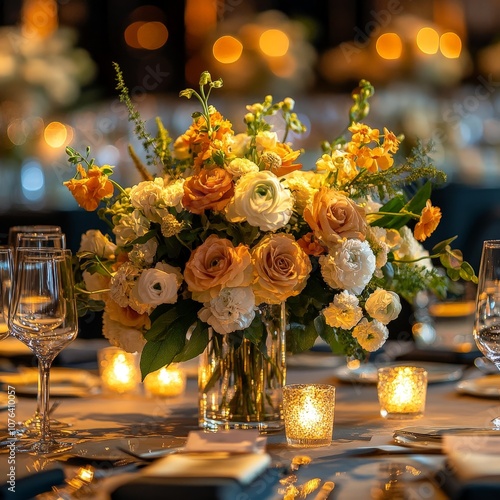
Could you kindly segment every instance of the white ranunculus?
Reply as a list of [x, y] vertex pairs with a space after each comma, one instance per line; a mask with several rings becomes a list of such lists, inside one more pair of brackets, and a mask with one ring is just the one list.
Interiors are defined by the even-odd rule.
[[368, 314], [374, 319], [379, 321], [385, 325], [398, 317], [402, 308], [399, 296], [394, 292], [379, 288], [370, 295], [365, 304], [365, 308]]
[[331, 254], [321, 256], [319, 260], [321, 268], [321, 273], [326, 283], [334, 289], [345, 289], [357, 295], [361, 294], [373, 275], [376, 268], [376, 259], [367, 241], [363, 241], [356, 239], [349, 239], [344, 241], [334, 249]]
[[380, 322], [376, 320], [370, 322], [365, 318], [363, 318], [354, 329], [352, 334], [354, 338], [356, 338], [362, 348], [367, 351], [372, 352], [376, 351], [384, 344], [388, 337], [388, 328]]
[[151, 265], [154, 260], [158, 246], [158, 241], [154, 238], [150, 238], [146, 243], [142, 244], [135, 244], [132, 251], [128, 255], [130, 260], [139, 267], [144, 266]]
[[234, 196], [227, 207], [227, 219], [233, 222], [239, 222], [247, 220], [250, 225], [258, 227], [263, 231], [274, 231], [281, 228], [287, 224], [292, 214], [293, 200], [290, 191], [283, 186], [276, 175], [269, 171], [263, 171], [255, 173], [250, 173], [242, 177], [236, 184]]
[[256, 145], [258, 151], [264, 151], [273, 150], [276, 148], [276, 144], [279, 142], [277, 133], [270, 131], [260, 131], [256, 136]]
[[166, 264], [159, 263], [153, 268], [147, 269], [142, 272], [131, 293], [138, 301], [151, 306], [157, 306], [161, 304], [172, 304], [176, 302], [178, 297], [178, 289], [182, 281], [182, 276], [179, 269]]
[[236, 179], [248, 173], [255, 172], [259, 172], [259, 167], [252, 161], [245, 158], [235, 158], [225, 167], [228, 172]]
[[[85, 270], [82, 274], [82, 277], [84, 281], [86, 290], [90, 292], [94, 292], [100, 290], [108, 290], [110, 283], [110, 278], [101, 274], [97, 273], [91, 273]], [[93, 293], [90, 295], [90, 299], [95, 300], [103, 300], [103, 293]]]
[[131, 353], [137, 352], [141, 352], [146, 342], [142, 332], [134, 328], [122, 324], [109, 318], [108, 313], [104, 312], [103, 315], [103, 327], [102, 332], [104, 337], [108, 339], [111, 345], [122, 348], [124, 350]]
[[116, 245], [109, 240], [100, 230], [89, 230], [82, 234], [79, 252], [87, 251], [96, 254], [99, 258], [110, 259], [114, 258], [114, 253], [116, 249]]
[[350, 330], [359, 322], [363, 315], [362, 309], [359, 305], [359, 301], [357, 297], [347, 291], [343, 291], [340, 293], [335, 295], [333, 302], [323, 310], [323, 314], [325, 317], [326, 323], [334, 328], [340, 328]]
[[150, 227], [150, 222], [140, 211], [136, 209], [131, 214], [127, 214], [121, 217], [118, 223], [114, 226], [113, 231], [115, 235], [118, 246], [126, 246], [136, 239], [145, 235], [148, 231]]
[[218, 296], [205, 303], [203, 308], [198, 313], [199, 318], [210, 325], [218, 333], [223, 334], [227, 334], [238, 330], [242, 330], [249, 327], [255, 316], [255, 298], [253, 292], [250, 287], [223, 288]]

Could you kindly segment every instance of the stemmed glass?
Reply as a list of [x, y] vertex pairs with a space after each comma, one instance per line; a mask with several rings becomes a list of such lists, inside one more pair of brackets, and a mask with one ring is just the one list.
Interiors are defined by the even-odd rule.
[[55, 357], [60, 351], [76, 338], [78, 327], [76, 304], [71, 264], [71, 250], [48, 248], [17, 248], [17, 256], [13, 296], [9, 317], [10, 333], [27, 345], [37, 357], [41, 373], [40, 398], [41, 404], [40, 411], [41, 423], [39, 440], [32, 445], [28, 451], [44, 454], [62, 451], [71, 448], [71, 443], [56, 442], [50, 430], [49, 404], [50, 368]]
[[0, 249], [0, 304], [1, 308], [0, 313], [0, 340], [7, 338], [9, 336], [8, 315], [11, 297], [11, 288], [13, 277], [13, 263], [12, 250], [8, 247], [2, 247]]
[[8, 239], [8, 244], [12, 247], [17, 247], [18, 235], [22, 233], [50, 234], [61, 234], [62, 231], [60, 226], [56, 225], [21, 225], [19, 226], [13, 226], [9, 228]]
[[[478, 283], [475, 316], [475, 321], [473, 333], [477, 346], [484, 356], [495, 364], [500, 371], [500, 240], [485, 240], [483, 245], [478, 278]], [[491, 421], [495, 428], [500, 429], [500, 417], [497, 417]]]

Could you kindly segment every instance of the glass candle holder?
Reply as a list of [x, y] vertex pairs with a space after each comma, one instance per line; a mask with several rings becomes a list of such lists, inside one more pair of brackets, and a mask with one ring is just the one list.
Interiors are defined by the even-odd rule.
[[98, 359], [99, 371], [102, 387], [104, 392], [121, 394], [137, 392], [141, 383], [141, 376], [139, 364], [139, 357], [138, 353], [130, 353], [116, 347], [106, 347], [98, 352]]
[[144, 386], [146, 393], [152, 396], [167, 397], [173, 397], [181, 395], [184, 393], [186, 385], [186, 373], [177, 364], [171, 364], [147, 375], [144, 380]]
[[286, 438], [288, 445], [302, 447], [327, 446], [331, 444], [333, 432], [335, 400], [335, 386], [323, 384], [293, 384], [283, 387], [283, 406]]
[[424, 368], [408, 366], [398, 366], [394, 367], [386, 367], [378, 369], [378, 381], [377, 388], [381, 414], [383, 418], [398, 419], [409, 419], [418, 418], [423, 415], [425, 407], [427, 387], [427, 372]]

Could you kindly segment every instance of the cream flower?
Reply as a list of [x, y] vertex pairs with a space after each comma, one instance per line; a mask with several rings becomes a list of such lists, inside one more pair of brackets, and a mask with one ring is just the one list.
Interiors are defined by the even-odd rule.
[[89, 230], [82, 234], [79, 252], [83, 252], [85, 251], [95, 253], [100, 259], [112, 259], [116, 250], [116, 245], [110, 241], [108, 237], [98, 230]]
[[141, 267], [147, 266], [152, 264], [154, 260], [158, 246], [158, 242], [155, 238], [151, 238], [143, 244], [137, 244], [133, 245], [133, 249], [129, 253], [129, 258], [136, 266]]
[[163, 197], [164, 193], [164, 181], [160, 176], [151, 181], [145, 181], [141, 182], [132, 188], [130, 192], [130, 200], [134, 208], [140, 209], [145, 216], [145, 217], [154, 222], [161, 222], [162, 217], [165, 215], [165, 202]]
[[179, 285], [182, 283], [182, 275], [179, 268], [175, 268], [165, 263], [157, 263], [154, 268], [145, 269], [141, 274], [131, 292], [131, 296], [139, 302], [153, 306], [157, 306], [161, 304], [172, 304], [177, 302]]
[[131, 263], [129, 262], [122, 264], [111, 279], [110, 288], [110, 298], [116, 302], [120, 307], [127, 307], [129, 304], [129, 298], [130, 292], [134, 285], [136, 280], [140, 274], [140, 270]]
[[[85, 285], [85, 289], [90, 292], [93, 292], [101, 290], [108, 290], [110, 285], [110, 277], [97, 273], [91, 273], [86, 270], [82, 271], [82, 277], [84, 281]], [[91, 300], [103, 300], [104, 293], [93, 293], [89, 296]]]
[[135, 352], [141, 352], [146, 342], [146, 340], [141, 331], [135, 328], [127, 326], [117, 321], [112, 320], [109, 316], [107, 312], [103, 312], [103, 327], [102, 332], [105, 338], [107, 338], [112, 345], [120, 348], [128, 352], [134, 353]]
[[395, 292], [389, 291], [379, 288], [377, 288], [368, 298], [365, 304], [365, 309], [370, 316], [385, 325], [398, 317], [402, 308], [399, 296]]
[[181, 212], [183, 208], [182, 203], [182, 198], [184, 194], [184, 179], [177, 179], [172, 182], [168, 183], [164, 188], [162, 194], [162, 199], [166, 206], [175, 208], [177, 212]]
[[256, 142], [257, 150], [259, 151], [274, 150], [278, 142], [279, 142], [277, 133], [270, 131], [259, 131], [256, 137]]
[[238, 157], [243, 157], [247, 152], [250, 146], [252, 138], [244, 133], [234, 135], [231, 139], [231, 146], [230, 144], [231, 155]]
[[295, 202], [295, 209], [299, 214], [303, 213], [304, 208], [310, 203], [317, 189], [310, 184], [311, 177], [309, 172], [305, 172], [300, 170], [296, 170], [291, 173], [286, 175], [283, 184], [292, 192]]
[[282, 233], [266, 235], [251, 251], [254, 268], [254, 279], [253, 286], [256, 297], [256, 303], [277, 304], [292, 296], [298, 295], [304, 288], [312, 268], [309, 258], [292, 236]]
[[376, 268], [375, 257], [367, 241], [352, 239], [346, 240], [330, 254], [319, 258], [319, 262], [321, 267], [321, 273], [326, 283], [334, 289], [344, 289], [358, 295], [362, 292], [370, 280]]
[[255, 316], [255, 298], [251, 288], [247, 287], [223, 288], [219, 295], [211, 299], [198, 313], [199, 318], [213, 327], [216, 332], [222, 334], [227, 334], [238, 330], [242, 330], [249, 327]]
[[386, 341], [389, 333], [387, 327], [378, 321], [374, 320], [370, 322], [365, 318], [363, 318], [354, 329], [352, 334], [354, 338], [356, 338], [361, 347], [366, 351], [373, 352], [379, 349]]
[[401, 240], [399, 245], [394, 252], [396, 259], [404, 261], [412, 261], [416, 259], [421, 259], [413, 263], [415, 266], [423, 266], [430, 270], [433, 266], [431, 259], [423, 258], [425, 259], [420, 258], [429, 256], [429, 252], [423, 247], [423, 245], [416, 240], [410, 228], [404, 225], [400, 230]]
[[225, 168], [235, 179], [240, 177], [248, 173], [254, 172], [258, 172], [259, 168], [253, 161], [243, 158], [234, 158]]
[[328, 305], [322, 312], [325, 317], [326, 323], [334, 328], [340, 328], [349, 330], [357, 324], [363, 316], [363, 312], [361, 307], [359, 307], [359, 301], [356, 296], [344, 290], [340, 293], [335, 295], [333, 302]]
[[263, 231], [274, 231], [281, 228], [287, 224], [292, 214], [293, 200], [290, 191], [283, 187], [277, 176], [268, 170], [255, 173], [250, 173], [240, 178], [236, 185], [233, 199], [226, 208], [226, 217], [232, 222], [240, 222], [245, 220], [251, 225], [259, 228]]
[[150, 225], [150, 221], [138, 210], [134, 210], [131, 214], [123, 215], [115, 225], [113, 231], [118, 246], [126, 246], [136, 239], [145, 235], [149, 231]]

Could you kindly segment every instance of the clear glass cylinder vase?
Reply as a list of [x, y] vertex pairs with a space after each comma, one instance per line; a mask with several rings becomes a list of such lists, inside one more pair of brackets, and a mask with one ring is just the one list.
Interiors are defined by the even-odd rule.
[[200, 357], [198, 380], [199, 392], [199, 419], [200, 427], [210, 430], [237, 428], [244, 429], [257, 429], [261, 432], [277, 431], [283, 429], [282, 390], [286, 380], [285, 339], [286, 318], [284, 303], [276, 305], [262, 305], [257, 313], [260, 317], [263, 326], [262, 335], [258, 341], [242, 337], [241, 332], [236, 332], [226, 335], [221, 335], [211, 332], [210, 341], [205, 351]]

